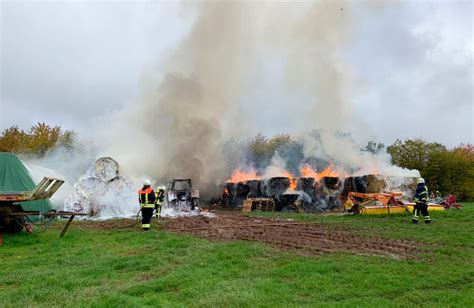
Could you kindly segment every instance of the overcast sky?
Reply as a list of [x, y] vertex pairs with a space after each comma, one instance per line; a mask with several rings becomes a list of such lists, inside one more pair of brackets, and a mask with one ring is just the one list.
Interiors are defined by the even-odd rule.
[[[39, 121], [60, 125], [67, 129], [73, 129], [85, 135], [92, 133], [89, 128], [94, 119], [117, 109], [135, 99], [140, 92], [140, 82], [144, 71], [154, 70], [166, 53], [174, 47], [189, 30], [193, 17], [176, 2], [60, 1], [15, 1], [1, 0], [1, 43], [0, 130], [15, 124], [25, 129]], [[453, 146], [463, 142], [473, 142], [473, 53], [473, 1], [410, 1], [398, 3], [392, 1], [383, 6], [373, 8], [377, 13], [367, 11], [367, 7], [353, 6], [342, 13], [355, 15], [357, 22], [353, 27], [347, 49], [342, 56], [349, 67], [358, 89], [350, 99], [354, 117], [366, 124], [378, 140], [389, 144], [397, 138], [419, 137]], [[268, 134], [294, 130], [291, 124], [278, 125], [283, 121], [266, 121], [263, 112], [260, 118], [262, 123], [258, 130]], [[266, 90], [258, 100], [278, 99], [272, 91], [274, 76], [268, 76], [260, 86]]]

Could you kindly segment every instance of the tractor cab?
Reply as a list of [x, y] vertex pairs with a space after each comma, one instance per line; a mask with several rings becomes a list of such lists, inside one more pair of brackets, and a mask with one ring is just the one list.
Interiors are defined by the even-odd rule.
[[174, 179], [169, 183], [166, 197], [168, 205], [175, 209], [179, 211], [193, 211], [199, 209], [200, 204], [199, 197], [199, 191], [192, 188], [192, 183], [191, 179]]

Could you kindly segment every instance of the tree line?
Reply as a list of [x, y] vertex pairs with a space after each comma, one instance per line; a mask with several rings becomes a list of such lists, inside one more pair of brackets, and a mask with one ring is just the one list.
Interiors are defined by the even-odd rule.
[[[390, 154], [393, 164], [408, 169], [417, 169], [425, 179], [430, 190], [437, 191], [444, 195], [449, 193], [457, 195], [460, 200], [474, 200], [474, 146], [470, 144], [463, 144], [451, 149], [437, 142], [428, 142], [421, 139], [407, 139], [405, 140], [396, 140], [392, 145], [386, 146], [382, 143], [370, 141], [360, 151], [370, 152], [375, 155], [384, 152]], [[271, 162], [272, 157], [277, 153], [284, 159], [288, 170], [297, 174], [298, 169], [304, 158], [302, 144], [289, 134], [279, 134], [269, 138], [261, 134], [245, 140], [229, 140], [224, 146], [224, 153], [229, 161], [230, 168], [237, 167], [238, 160], [243, 160], [244, 164], [254, 167], [258, 170], [264, 170]], [[59, 126], [51, 126], [44, 123], [37, 123], [25, 132], [16, 125], [6, 129], [0, 134], [0, 152], [12, 152], [23, 155], [43, 156], [50, 150], [58, 146], [73, 147], [74, 131], [64, 130]], [[315, 157], [312, 161], [303, 161], [318, 169], [327, 166], [328, 162]], [[338, 137], [345, 138], [350, 142], [350, 134], [340, 133]], [[313, 131], [312, 135], [317, 140], [320, 136], [318, 131]]]
[[408, 139], [403, 141], [397, 139], [395, 143], [387, 147], [387, 152], [391, 155], [393, 164], [406, 168], [419, 170], [421, 174], [425, 179], [430, 190], [438, 190], [443, 195], [449, 193], [457, 195], [460, 200], [474, 200], [474, 146], [471, 144], [462, 144], [452, 149], [450, 149], [439, 143], [433, 142], [429, 142], [419, 139]]
[[0, 136], [0, 152], [11, 152], [27, 156], [43, 156], [50, 150], [58, 146], [63, 146], [72, 147], [72, 140], [75, 132], [68, 130], [64, 130], [59, 126], [51, 126], [45, 123], [39, 122], [26, 131], [20, 128], [16, 125], [3, 130]]
[[[438, 142], [428, 142], [421, 139], [409, 139], [403, 140], [398, 139], [393, 144], [386, 146], [382, 143], [370, 141], [359, 151], [368, 152], [375, 155], [386, 151], [390, 156], [393, 164], [404, 168], [419, 170], [431, 191], [439, 191], [442, 195], [453, 194], [463, 201], [474, 201], [474, 146], [470, 144], [462, 144], [450, 149]], [[311, 161], [304, 161], [303, 146], [298, 141], [288, 134], [280, 134], [269, 138], [259, 134], [254, 137], [241, 141], [232, 140], [226, 144], [228, 153], [235, 153], [240, 151], [246, 165], [253, 166], [258, 170], [264, 169], [271, 163], [271, 159], [277, 151], [285, 161], [289, 171], [298, 174], [298, 167], [302, 162], [310, 164], [320, 170], [330, 162], [315, 158]], [[339, 137], [345, 138], [351, 143], [350, 134], [341, 133]], [[311, 132], [315, 139], [319, 138], [318, 131]], [[345, 167], [350, 170], [350, 165]]]

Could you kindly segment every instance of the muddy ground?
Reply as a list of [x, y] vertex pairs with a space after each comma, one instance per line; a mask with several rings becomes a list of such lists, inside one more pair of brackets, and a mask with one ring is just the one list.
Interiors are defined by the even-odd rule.
[[[347, 252], [360, 255], [368, 255], [385, 256], [398, 259], [408, 259], [415, 258], [417, 254], [421, 252], [422, 243], [413, 241], [356, 235], [351, 229], [342, 225], [332, 224], [304, 223], [286, 219], [253, 217], [244, 216], [239, 213], [229, 212], [217, 213], [216, 217], [198, 216], [171, 218], [164, 218], [151, 227], [171, 232], [189, 234], [213, 240], [232, 241], [237, 240], [263, 242], [275, 247], [295, 252], [301, 255], [317, 255], [336, 252]], [[81, 222], [81, 227], [96, 229], [137, 229], [136, 220], [122, 219], [99, 222]]]
[[238, 214], [219, 214], [215, 218], [199, 216], [166, 219], [160, 227], [164, 230], [195, 235], [213, 240], [221, 240], [228, 241], [239, 240], [263, 242], [273, 246], [305, 255], [319, 255], [324, 253], [341, 252], [348, 252], [361, 255], [370, 255], [387, 256], [398, 259], [414, 258], [420, 251], [420, 243], [404, 240], [359, 236], [341, 226], [312, 223], [299, 223], [291, 220], [270, 218], [258, 218], [245, 216]]

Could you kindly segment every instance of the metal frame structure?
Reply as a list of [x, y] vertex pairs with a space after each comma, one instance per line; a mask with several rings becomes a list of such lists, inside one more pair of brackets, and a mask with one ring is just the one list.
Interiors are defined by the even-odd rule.
[[32, 191], [10, 192], [0, 192], [0, 234], [6, 230], [15, 233], [19, 233], [25, 226], [29, 231], [27, 219], [28, 216], [39, 216], [43, 218], [68, 217], [68, 221], [62, 230], [59, 237], [63, 237], [71, 224], [75, 216], [88, 216], [89, 214], [66, 211], [57, 211], [53, 210], [45, 212], [37, 211], [25, 211], [19, 203], [22, 202], [48, 199], [60, 188], [64, 181], [59, 179], [48, 177], [44, 177], [36, 187]]

